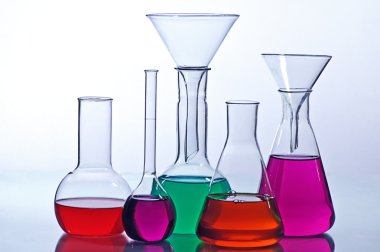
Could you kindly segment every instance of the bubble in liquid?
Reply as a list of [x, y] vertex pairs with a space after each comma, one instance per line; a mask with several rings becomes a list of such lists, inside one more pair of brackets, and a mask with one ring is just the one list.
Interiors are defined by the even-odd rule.
[[232, 198], [232, 197], [236, 197], [237, 192], [233, 190], [231, 190], [227, 193], [230, 194], [228, 196]]

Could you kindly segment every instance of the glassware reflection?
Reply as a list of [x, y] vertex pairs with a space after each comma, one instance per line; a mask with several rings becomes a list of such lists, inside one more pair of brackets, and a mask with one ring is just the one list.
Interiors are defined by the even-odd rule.
[[56, 246], [55, 252], [123, 252], [128, 242], [127, 237], [124, 235], [111, 236], [103, 237], [87, 237], [75, 236], [64, 234], [59, 240]]
[[306, 252], [304, 251], [311, 252], [332, 252], [335, 250], [335, 246], [334, 241], [332, 237], [326, 234], [322, 234], [324, 235], [320, 235], [311, 237], [304, 238], [300, 237], [284, 237], [280, 242], [281, 247], [282, 247], [284, 252]]
[[285, 250], [278, 244], [276, 244], [272, 246], [257, 248], [238, 248], [222, 247], [216, 246], [209, 244], [203, 243], [198, 246], [196, 252], [245, 252], [285, 252]]
[[202, 243], [201, 240], [200, 241], [196, 235], [185, 234], [187, 235], [172, 234], [168, 239], [168, 240], [171, 244], [175, 252], [179, 251], [180, 252], [192, 252], [197, 251], [197, 247]]
[[173, 252], [175, 251], [171, 245], [168, 241], [164, 241], [157, 243], [147, 243], [135, 241], [132, 241], [125, 246], [124, 252], [169, 252]]

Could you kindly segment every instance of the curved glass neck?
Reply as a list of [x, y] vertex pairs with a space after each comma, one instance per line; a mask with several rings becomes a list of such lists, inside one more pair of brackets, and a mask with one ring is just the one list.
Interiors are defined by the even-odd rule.
[[78, 164], [77, 168], [112, 168], [111, 159], [111, 141], [112, 119], [112, 99], [105, 97], [82, 97], [78, 99], [79, 103], [78, 138]]
[[177, 153], [176, 164], [204, 164], [209, 165], [207, 158], [207, 147], [206, 143], [207, 131], [207, 105], [206, 100], [207, 74], [210, 69], [208, 68], [187, 67], [185, 68], [175, 68], [178, 72], [178, 79], [179, 97], [177, 115]]
[[305, 89], [294, 89], [288, 90], [280, 89], [279, 92], [281, 94], [283, 106], [283, 112], [281, 124], [277, 132], [276, 138], [272, 148], [272, 155], [311, 156], [319, 156], [319, 151], [309, 117], [309, 99], [311, 90]]

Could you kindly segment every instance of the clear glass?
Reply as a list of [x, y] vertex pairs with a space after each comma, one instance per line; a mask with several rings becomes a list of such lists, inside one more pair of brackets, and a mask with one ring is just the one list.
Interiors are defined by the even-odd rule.
[[57, 189], [55, 197], [55, 212], [58, 222], [63, 230], [70, 234], [88, 236], [106, 236], [119, 234], [124, 231], [121, 218], [123, 206], [125, 201], [131, 192], [129, 185], [120, 175], [113, 170], [111, 162], [112, 98], [104, 97], [78, 97], [79, 105], [79, 113], [78, 152], [78, 164], [76, 168], [66, 176], [62, 180]]
[[[283, 233], [282, 224], [274, 198], [269, 187], [265, 194], [258, 193], [262, 181], [268, 182], [265, 166], [260, 151], [256, 136], [257, 115], [259, 102], [249, 101], [228, 101], [227, 106], [227, 137], [225, 145], [219, 160], [218, 165], [210, 184], [210, 193], [207, 197], [205, 205], [198, 225], [197, 234], [200, 239], [207, 243], [219, 246], [234, 247], [259, 247], [273, 245], [281, 239]], [[230, 192], [220, 193], [222, 181], [230, 186]]]
[[[174, 13], [170, 14], [148, 14], [147, 16], [152, 22], [177, 65], [179, 95], [177, 121], [177, 154], [176, 161], [158, 179], [172, 199], [176, 209], [177, 215], [175, 228], [173, 232], [179, 234], [195, 234], [198, 220], [206, 197], [208, 193], [209, 185], [214, 169], [210, 166], [207, 156], [207, 109], [206, 96], [208, 65], [223, 41], [233, 24], [239, 16], [231, 14], [199, 14]], [[228, 190], [228, 184], [224, 183], [223, 186]]]
[[150, 19], [175, 62], [178, 67], [207, 67], [217, 51], [239, 15], [233, 14], [201, 13], [158, 13], [156, 14], [149, 14], [146, 16]]
[[[271, 69], [280, 88], [279, 92], [283, 102], [283, 116], [273, 144], [267, 170], [272, 191], [276, 199], [283, 222], [285, 236], [305, 236], [322, 234], [333, 226], [335, 216], [331, 196], [314, 133], [309, 118], [309, 96], [315, 83], [331, 57], [314, 55], [275, 55], [263, 54], [264, 58]], [[263, 181], [261, 191], [266, 192], [269, 185]], [[281, 73], [282, 78], [278, 77], [277, 73]], [[285, 89], [283, 83], [287, 83]], [[286, 63], [277, 64], [282, 61]], [[297, 74], [302, 76], [297, 78]], [[300, 81], [293, 84], [296, 80]]]
[[163, 240], [170, 236], [174, 227], [176, 214], [174, 206], [171, 199], [161, 185], [156, 175], [156, 104], [157, 74], [158, 70], [145, 70], [145, 139], [144, 162], [144, 169], [142, 178], [139, 184], [128, 198], [124, 206], [123, 213], [123, 225], [128, 236], [133, 239], [139, 241], [157, 242]]

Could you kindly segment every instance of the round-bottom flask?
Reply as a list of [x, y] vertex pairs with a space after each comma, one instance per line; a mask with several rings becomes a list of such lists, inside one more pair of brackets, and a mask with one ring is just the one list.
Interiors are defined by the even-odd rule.
[[[259, 194], [259, 187], [262, 180], [268, 180], [256, 137], [256, 122], [258, 102], [244, 101], [228, 101], [227, 106], [227, 139], [210, 185], [210, 192], [206, 200], [197, 230], [198, 237], [205, 242], [213, 245], [229, 247], [256, 247], [269, 246], [275, 244], [281, 239], [283, 234], [282, 223], [274, 198], [269, 190], [266, 194]], [[226, 193], [214, 193], [221, 180], [227, 180], [232, 191]]]
[[124, 206], [123, 213], [123, 225], [128, 236], [134, 240], [150, 242], [157, 242], [165, 239], [170, 236], [174, 228], [176, 213], [174, 206], [171, 199], [161, 185], [156, 176], [155, 158], [156, 156], [156, 100], [157, 70], [145, 70], [145, 140], [144, 163], [144, 170], [142, 179], [137, 187], [128, 198]]
[[79, 133], [78, 164], [75, 170], [66, 175], [58, 186], [55, 197], [55, 212], [57, 220], [62, 229], [66, 232], [73, 235], [92, 236], [107, 236], [120, 234], [124, 231], [121, 218], [123, 204], [131, 192], [129, 185], [120, 175], [113, 170], [111, 163], [111, 127], [112, 99], [107, 97], [78, 97], [79, 105]]

